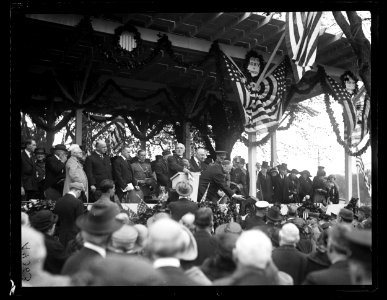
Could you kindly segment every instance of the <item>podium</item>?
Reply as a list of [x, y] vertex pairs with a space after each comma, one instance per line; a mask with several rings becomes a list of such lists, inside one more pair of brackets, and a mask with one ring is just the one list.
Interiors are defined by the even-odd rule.
[[178, 172], [170, 178], [172, 182], [172, 189], [175, 189], [177, 183], [181, 181], [187, 181], [192, 185], [193, 189], [193, 191], [189, 198], [193, 201], [197, 202], [198, 189], [199, 185], [200, 172], [191, 172], [192, 176], [193, 177], [189, 176], [183, 172]]

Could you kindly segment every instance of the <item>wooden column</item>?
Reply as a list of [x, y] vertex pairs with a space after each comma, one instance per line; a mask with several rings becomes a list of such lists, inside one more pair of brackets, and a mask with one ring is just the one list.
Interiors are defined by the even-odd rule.
[[190, 129], [191, 125], [190, 122], [184, 122], [183, 133], [185, 140], [185, 157], [188, 159], [190, 159], [191, 153], [191, 147], [190, 149], [192, 137], [191, 136]]
[[83, 109], [77, 109], [76, 112], [76, 121], [75, 119], [76, 125], [75, 140], [76, 144], [81, 145], [82, 145], [82, 125]]
[[271, 166], [274, 168], [277, 162], [277, 155], [276, 138], [276, 131], [274, 131], [271, 137]]
[[257, 157], [256, 152], [257, 146], [251, 144], [256, 141], [256, 133], [249, 133], [248, 136], [249, 143], [248, 150], [248, 161], [249, 183], [249, 195], [255, 197], [256, 197], [256, 182], [257, 178], [256, 177], [256, 167]]
[[345, 187], [346, 196], [345, 203], [348, 203], [352, 196], [352, 156], [351, 156], [346, 153], [345, 154], [345, 170], [346, 188]]

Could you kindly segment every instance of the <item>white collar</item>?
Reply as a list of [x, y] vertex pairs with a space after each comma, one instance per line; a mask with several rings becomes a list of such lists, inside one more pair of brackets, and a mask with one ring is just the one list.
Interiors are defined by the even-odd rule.
[[120, 152], [119, 156], [121, 157], [126, 161], [127, 160]]
[[200, 163], [200, 162], [198, 158], [194, 157], [194, 159], [198, 166]]
[[26, 149], [24, 150], [29, 158], [31, 158], [31, 156], [30, 152]]
[[90, 243], [86, 241], [85, 241], [83, 245], [83, 246], [92, 250], [93, 250], [98, 253], [104, 258], [106, 258], [106, 250], [103, 248], [94, 244]]
[[55, 157], [59, 160], [60, 160], [60, 157], [58, 155], [54, 154]]
[[168, 257], [166, 258], [158, 258], [153, 262], [153, 266], [155, 269], [163, 267], [167, 267], [169, 266], [178, 268], [180, 267], [180, 263], [179, 259], [172, 257]]
[[72, 195], [76, 198], [77, 198], [76, 194], [72, 191], [70, 189], [67, 193]]

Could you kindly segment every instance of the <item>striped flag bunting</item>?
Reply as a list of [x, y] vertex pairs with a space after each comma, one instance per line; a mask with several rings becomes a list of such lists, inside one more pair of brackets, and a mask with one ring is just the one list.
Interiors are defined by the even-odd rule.
[[354, 96], [352, 101], [355, 107], [356, 117], [356, 122], [355, 127], [352, 133], [352, 142], [351, 146], [354, 147], [358, 146], [369, 132], [370, 124], [370, 99], [363, 86], [360, 90], [356, 96]]
[[311, 70], [316, 59], [318, 39], [320, 30], [322, 12], [288, 12], [286, 15], [285, 30], [286, 34], [285, 35], [286, 45], [289, 56], [293, 62], [292, 67], [296, 83], [301, 79], [305, 72]]
[[327, 74], [326, 81], [331, 94], [335, 100], [339, 102], [343, 107], [344, 112], [343, 113], [345, 128], [345, 134], [346, 138], [351, 137], [354, 129], [356, 125], [356, 109], [351, 100], [351, 95], [335, 80]]
[[201, 199], [199, 202], [204, 202], [206, 199], [208, 191], [210, 184], [211, 183], [209, 183], [206, 190]]
[[259, 134], [267, 132], [270, 127], [277, 125], [282, 116], [284, 108], [283, 104], [286, 88], [286, 60], [284, 59], [270, 75], [263, 79], [259, 86], [255, 88], [248, 87], [246, 84], [246, 79], [233, 60], [222, 52], [222, 57], [234, 91], [238, 96], [241, 103], [245, 111], [245, 131], [251, 133], [255, 132]]
[[369, 176], [365, 172], [364, 164], [361, 157], [360, 156], [356, 156], [356, 165], [358, 169], [362, 174], [363, 175], [365, 184], [367, 188], [367, 190], [370, 196], [371, 196], [371, 183], [369, 181]]
[[139, 215], [146, 212], [146, 211], [149, 207], [146, 204], [142, 198], [141, 200], [138, 204], [137, 209], [137, 214]]

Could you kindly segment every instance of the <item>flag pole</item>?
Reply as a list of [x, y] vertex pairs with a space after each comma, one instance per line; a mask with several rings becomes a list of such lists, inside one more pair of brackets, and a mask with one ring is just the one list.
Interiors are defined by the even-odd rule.
[[360, 191], [359, 176], [359, 165], [357, 165], [357, 187], [358, 201], [358, 205], [359, 207], [361, 203], [360, 196]]
[[256, 86], [258, 86], [266, 76], [266, 72], [277, 51], [283, 40], [285, 36], [285, 32], [283, 32], [283, 33], [277, 44], [268, 61], [265, 66], [265, 67], [258, 80], [256, 83]]

